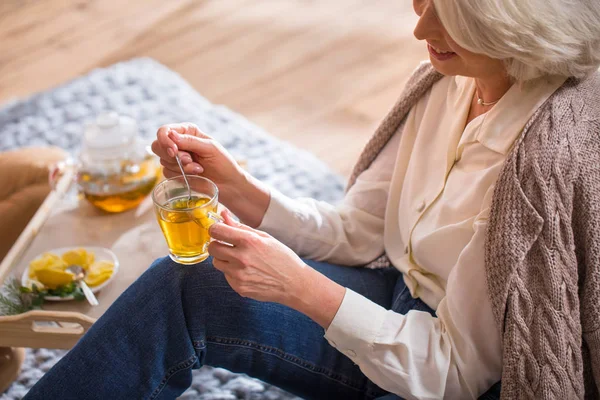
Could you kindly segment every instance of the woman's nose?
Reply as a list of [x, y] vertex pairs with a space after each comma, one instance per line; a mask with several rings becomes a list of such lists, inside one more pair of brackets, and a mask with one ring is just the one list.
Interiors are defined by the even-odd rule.
[[434, 9], [433, 0], [413, 0], [413, 6], [417, 15], [419, 16], [419, 19], [414, 30], [414, 35], [418, 40], [433, 39], [439, 39], [440, 35], [440, 23], [437, 17]]

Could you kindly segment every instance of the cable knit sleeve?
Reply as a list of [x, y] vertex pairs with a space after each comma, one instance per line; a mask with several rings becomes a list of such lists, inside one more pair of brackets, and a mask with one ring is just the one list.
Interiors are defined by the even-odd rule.
[[581, 143], [578, 162], [580, 170], [574, 186], [573, 220], [576, 252], [581, 273], [580, 279], [581, 285], [579, 294], [583, 335], [591, 360], [593, 374], [596, 387], [600, 392], [600, 304], [598, 300], [600, 296], [600, 146], [600, 121], [595, 120], [585, 126], [584, 132], [581, 136], [585, 138]]

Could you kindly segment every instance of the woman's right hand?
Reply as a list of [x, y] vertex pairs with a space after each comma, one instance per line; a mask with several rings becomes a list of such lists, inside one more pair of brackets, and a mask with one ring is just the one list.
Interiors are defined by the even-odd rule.
[[152, 145], [152, 151], [160, 157], [160, 161], [164, 168], [164, 175], [168, 178], [182, 174], [174, 157], [177, 151], [186, 174], [203, 176], [214, 182], [220, 190], [219, 201], [231, 210], [248, 225], [255, 227], [259, 225], [270, 201], [270, 195], [267, 188], [243, 169], [238, 164], [229, 152], [219, 143], [211, 137], [201, 131], [196, 125], [189, 123], [167, 124], [159, 128], [156, 139]]
[[245, 173], [226, 149], [210, 136], [204, 133], [196, 126], [190, 123], [180, 123], [161, 126], [157, 133], [157, 138], [152, 145], [152, 150], [160, 157], [160, 161], [164, 168], [164, 175], [168, 178], [182, 174], [175, 159], [175, 153], [178, 152], [186, 173], [192, 175], [201, 175], [213, 181], [222, 190], [226, 190], [228, 186], [234, 185], [243, 179]]

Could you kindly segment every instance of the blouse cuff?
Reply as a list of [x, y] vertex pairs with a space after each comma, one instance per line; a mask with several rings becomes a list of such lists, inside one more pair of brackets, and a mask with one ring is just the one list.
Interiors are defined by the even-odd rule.
[[266, 232], [275, 237], [279, 238], [281, 235], [291, 231], [295, 221], [295, 200], [288, 197], [273, 188], [270, 188], [270, 202], [265, 214], [260, 225], [257, 229]]
[[379, 333], [385, 317], [387, 310], [366, 298], [347, 288], [341, 305], [325, 334], [325, 337], [331, 345], [354, 361], [366, 356], [370, 352]]

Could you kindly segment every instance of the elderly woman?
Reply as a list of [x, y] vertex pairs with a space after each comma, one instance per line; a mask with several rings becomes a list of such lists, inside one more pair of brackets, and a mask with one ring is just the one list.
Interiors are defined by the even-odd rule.
[[410, 79], [402, 96], [370, 141], [354, 170], [346, 197], [338, 208], [309, 199], [291, 199], [265, 186], [239, 168], [223, 147], [189, 123], [160, 127], [153, 149], [161, 158], [167, 176], [179, 174], [173, 157], [178, 150], [188, 173], [208, 177], [219, 186], [222, 201], [244, 224], [224, 213], [225, 222], [212, 226], [211, 235], [218, 240], [209, 245], [212, 259], [193, 267], [180, 266], [166, 258], [158, 261], [122, 295], [73, 350], [30, 391], [29, 398], [175, 398], [191, 384], [191, 369], [207, 364], [247, 373], [309, 399], [473, 398], [520, 398], [553, 399], [598, 398], [600, 386], [600, 111], [600, 2], [593, 0], [413, 0], [419, 18], [414, 36], [426, 42], [431, 62], [421, 64]]

